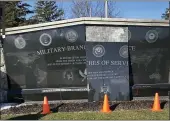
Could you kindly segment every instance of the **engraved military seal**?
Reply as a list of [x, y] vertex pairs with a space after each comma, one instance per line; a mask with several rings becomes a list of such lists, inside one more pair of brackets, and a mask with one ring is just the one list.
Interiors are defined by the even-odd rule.
[[119, 55], [124, 58], [128, 58], [128, 47], [129, 46], [125, 45], [121, 47], [119, 51]]
[[100, 45], [97, 45], [93, 47], [93, 55], [96, 57], [101, 57], [105, 54], [105, 50], [104, 46]]
[[21, 36], [17, 37], [14, 41], [14, 45], [15, 43], [16, 48], [21, 49], [25, 48], [26, 44], [26, 43], [25, 39]]
[[153, 43], [157, 41], [156, 40], [158, 39], [158, 32], [155, 30], [149, 30], [146, 34], [145, 39], [146, 37], [146, 41], [149, 43]]
[[45, 33], [43, 33], [40, 37], [39, 39], [40, 43], [44, 46], [49, 46], [52, 42], [52, 38], [49, 34]]
[[74, 30], [68, 30], [65, 35], [65, 37], [67, 41], [72, 43], [76, 41], [78, 38], [78, 33]]

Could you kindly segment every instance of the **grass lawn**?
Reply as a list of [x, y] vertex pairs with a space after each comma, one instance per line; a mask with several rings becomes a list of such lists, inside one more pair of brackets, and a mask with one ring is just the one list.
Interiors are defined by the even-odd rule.
[[1, 115], [1, 121], [3, 118], [3, 120], [7, 119], [16, 120], [22, 119], [23, 120], [32, 120], [30, 119], [37, 120], [35, 119], [44, 120], [124, 120], [122, 119], [127, 120], [168, 120], [169, 118], [169, 114], [170, 114], [168, 109], [165, 109], [161, 112], [153, 112], [149, 110], [131, 110], [113, 111], [113, 112], [109, 114], [105, 114], [98, 112], [64, 112], [52, 113], [42, 117], [42, 115], [33, 114], [25, 115]]

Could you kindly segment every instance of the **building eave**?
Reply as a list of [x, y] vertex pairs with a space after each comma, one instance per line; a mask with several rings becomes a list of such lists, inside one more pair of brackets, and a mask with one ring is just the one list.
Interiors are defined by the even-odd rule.
[[44, 30], [58, 28], [70, 26], [86, 24], [84, 25], [109, 25], [126, 26], [132, 25], [141, 26], [169, 26], [169, 21], [167, 20], [162, 20], [144, 19], [136, 19], [118, 18], [99, 18], [83, 17], [81, 18], [71, 19], [58, 21], [52, 22], [50, 22], [38, 24], [24, 26], [9, 28], [7, 28], [5, 29], [6, 35], [17, 34], [21, 33], [37, 31], [42, 30]]

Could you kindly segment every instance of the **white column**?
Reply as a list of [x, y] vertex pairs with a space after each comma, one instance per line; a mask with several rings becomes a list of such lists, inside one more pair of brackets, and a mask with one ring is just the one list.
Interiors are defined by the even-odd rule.
[[108, 0], [105, 0], [105, 18], [108, 18]]

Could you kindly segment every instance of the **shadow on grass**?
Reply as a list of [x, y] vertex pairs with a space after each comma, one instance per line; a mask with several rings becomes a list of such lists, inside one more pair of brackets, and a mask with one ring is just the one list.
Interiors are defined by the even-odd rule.
[[110, 106], [110, 110], [114, 111], [116, 108], [120, 103], [118, 103]]
[[[44, 115], [40, 113], [43, 111], [41, 111], [36, 114], [29, 114], [15, 117], [7, 119], [8, 120], [38, 120], [43, 117], [47, 115], [47, 114]], [[58, 106], [49, 110], [51, 110], [51, 113], [55, 113], [58, 112], [58, 108], [62, 106], [63, 104], [63, 103]]]
[[168, 101], [164, 101], [160, 103], [161, 110], [162, 109], [164, 109], [165, 105]]
[[65, 104], [63, 103], [61, 104], [56, 107], [51, 109], [52, 113], [57, 113], [60, 106], [61, 108], [61, 106]]

